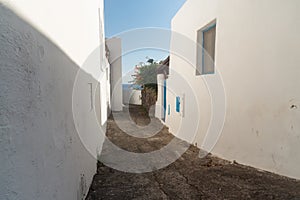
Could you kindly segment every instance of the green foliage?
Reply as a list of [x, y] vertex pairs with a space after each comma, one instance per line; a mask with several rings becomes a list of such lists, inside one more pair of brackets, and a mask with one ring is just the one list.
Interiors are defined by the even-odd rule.
[[157, 83], [157, 70], [158, 64], [154, 62], [155, 63], [149, 63], [142, 66], [136, 66], [135, 69], [135, 74], [131, 76], [133, 76], [133, 80], [132, 82], [138, 85], [146, 86], [149, 85], [156, 85]]
[[151, 106], [156, 104], [157, 98], [157, 91], [154, 89], [150, 87], [145, 87], [142, 91], [142, 104], [146, 110], [148, 112]]
[[152, 59], [148, 59], [147, 63], [143, 65], [135, 67], [135, 74], [133, 75], [133, 79], [132, 83], [143, 86], [142, 95], [142, 105], [146, 108], [147, 112], [151, 106], [155, 104], [157, 96], [157, 69], [160, 65], [157, 63]]

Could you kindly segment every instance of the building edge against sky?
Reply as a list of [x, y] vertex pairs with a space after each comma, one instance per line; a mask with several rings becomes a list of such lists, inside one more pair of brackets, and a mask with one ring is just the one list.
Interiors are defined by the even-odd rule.
[[111, 102], [112, 106], [112, 111], [122, 111], [123, 109], [122, 96], [123, 91], [122, 86], [122, 42], [121, 38], [117, 38], [116, 37], [112, 38], [106, 39], [106, 44], [108, 48], [109, 52], [109, 60], [111, 67], [111, 91], [112, 95]]
[[[237, 162], [291, 177], [300, 178], [299, 166], [300, 162], [299, 148], [300, 144], [300, 128], [299, 124], [300, 118], [300, 95], [298, 90], [300, 83], [299, 78], [300, 70], [299, 66], [300, 60], [299, 54], [300, 42], [298, 35], [300, 31], [300, 16], [298, 10], [300, 2], [296, 0], [281, 1], [277, 0], [254, 1], [188, 0], [172, 20], [172, 29], [173, 33], [170, 52], [182, 52], [182, 55], [171, 53], [170, 60], [170, 74], [167, 80], [167, 103], [170, 108], [170, 114], [166, 116], [166, 123], [170, 130], [178, 136], [207, 150], [205, 144], [205, 136], [211, 122], [213, 105], [224, 104], [226, 108], [225, 122], [220, 137], [212, 150], [213, 154], [229, 160], [236, 160]], [[216, 25], [215, 48], [215, 73], [211, 74], [200, 75], [196, 73], [197, 59], [197, 34], [209, 26], [213, 21]], [[212, 105], [211, 93], [206, 84], [217, 85], [217, 72], [221, 75], [223, 82], [226, 99], [217, 100]], [[198, 130], [195, 138], [189, 133], [181, 133], [179, 124], [184, 122]], [[189, 44], [181, 45], [181, 41], [175, 37], [177, 33], [184, 35], [193, 42]], [[181, 112], [176, 112], [176, 97], [184, 97], [182, 104], [184, 117]], [[200, 119], [199, 124], [195, 125], [195, 119]], [[179, 80], [186, 80], [186, 84]], [[197, 108], [199, 113], [194, 113]]]
[[[101, 80], [96, 79], [88, 72], [82, 71], [77, 90], [80, 95], [74, 98], [73, 93], [77, 72], [91, 53], [100, 46], [101, 55], [97, 56], [98, 61], [91, 71], [109, 73], [107, 61], [105, 55], [103, 16], [103, 0], [80, 1], [63, 0], [65, 1], [49, 0], [39, 1], [33, 0], [19, 1], [0, 0], [1, 32], [0, 46], [5, 48], [0, 49], [1, 75], [0, 82], [1, 98], [1, 145], [0, 195], [0, 199], [83, 199], [87, 193], [93, 177], [96, 172], [97, 162], [95, 156], [101, 149], [104, 138], [99, 133], [99, 129], [96, 125], [97, 118], [104, 129], [107, 115], [107, 106], [109, 105], [110, 87], [108, 81], [104, 78], [110, 76], [105, 74]], [[74, 112], [80, 113], [78, 121], [73, 119]], [[96, 97], [101, 101], [95, 101], [92, 97]], [[101, 92], [98, 88], [100, 82]], [[71, 102], [75, 103], [73, 108]]]

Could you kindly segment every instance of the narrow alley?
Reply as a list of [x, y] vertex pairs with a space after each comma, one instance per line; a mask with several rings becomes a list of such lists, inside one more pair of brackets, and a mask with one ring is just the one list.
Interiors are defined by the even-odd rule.
[[[190, 146], [190, 148], [175, 162], [165, 168], [152, 172], [139, 174], [122, 172], [108, 167], [103, 164], [99, 160], [97, 173], [94, 178], [86, 200], [115, 199], [200, 199], [300, 199], [300, 183], [299, 181], [238, 164], [229, 162], [210, 155], [203, 159], [199, 159], [199, 149], [194, 146]], [[146, 139], [142, 138], [133, 137], [121, 131], [111, 116], [108, 121], [107, 130], [107, 139], [123, 149], [133, 152], [142, 153], [153, 151], [161, 148], [172, 140], [174, 136], [168, 132], [168, 128], [165, 125], [160, 132], [154, 136]], [[138, 106], [129, 106], [131, 118], [139, 125], [145, 125], [149, 123], [150, 118], [142, 107]], [[105, 154], [111, 153], [105, 148], [110, 147], [105, 140], [100, 158]]]
[[127, 0], [0, 0], [0, 200], [154, 200], [161, 199], [184, 200], [227, 200], [253, 199], [300, 200], [300, 11], [300, 0], [153, 0], [149, 1]]

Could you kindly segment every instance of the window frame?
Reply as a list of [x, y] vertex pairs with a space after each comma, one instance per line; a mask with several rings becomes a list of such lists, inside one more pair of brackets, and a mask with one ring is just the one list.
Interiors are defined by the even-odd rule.
[[[216, 19], [215, 19], [197, 31], [197, 39], [196, 58], [196, 76], [202, 75], [206, 75], [215, 74], [215, 57], [217, 56], [214, 56], [214, 65], [213, 72], [205, 72], [205, 65], [204, 63], [205, 59], [204, 54], [205, 56], [204, 41], [204, 33], [212, 29], [213, 28], [215, 28], [215, 38], [214, 54], [217, 55], [215, 54], [216, 50], [216, 39], [217, 27], [217, 23]], [[201, 57], [201, 61], [200, 59]]]

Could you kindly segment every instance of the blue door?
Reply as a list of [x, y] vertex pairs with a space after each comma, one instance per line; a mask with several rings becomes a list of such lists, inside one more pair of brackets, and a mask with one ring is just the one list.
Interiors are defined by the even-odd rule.
[[164, 97], [163, 101], [164, 115], [163, 114], [164, 118], [163, 116], [163, 121], [165, 121], [166, 115], [166, 103], [167, 105], [166, 96], [166, 78], [164, 81], [164, 85], [163, 89], [164, 87], [163, 93], [163, 97]]

